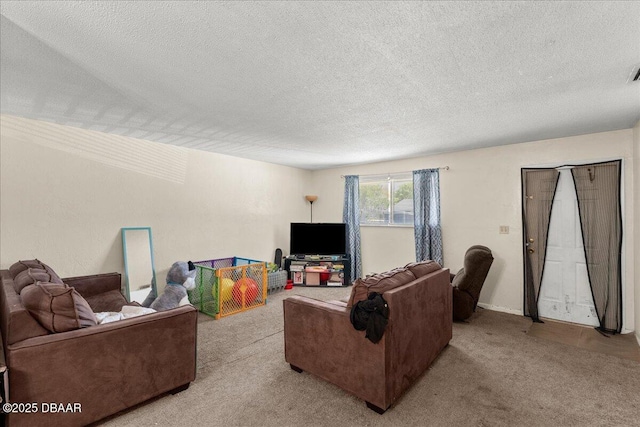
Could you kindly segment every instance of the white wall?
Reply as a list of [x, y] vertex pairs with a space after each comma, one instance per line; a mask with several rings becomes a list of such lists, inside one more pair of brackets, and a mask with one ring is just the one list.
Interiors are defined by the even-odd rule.
[[[633, 130], [625, 130], [436, 155], [412, 159], [318, 171], [313, 172], [314, 192], [320, 197], [314, 205], [314, 221], [341, 221], [344, 185], [341, 175], [403, 172], [416, 169], [449, 166], [450, 170], [441, 170], [441, 207], [445, 266], [455, 272], [461, 267], [465, 250], [471, 245], [482, 244], [492, 248], [495, 260], [481, 294], [480, 303], [496, 309], [517, 313], [522, 313], [523, 297], [523, 285], [520, 168], [535, 165], [556, 165], [622, 158], [624, 166], [625, 197], [624, 214], [624, 249], [626, 253], [624, 283], [624, 326], [629, 330], [634, 329], [634, 252], [632, 227], [634, 207], [633, 198]], [[405, 264], [415, 260], [412, 228], [385, 228], [363, 227], [361, 231], [363, 251], [363, 273], [377, 272]], [[499, 235], [499, 225], [510, 226], [510, 234]]]
[[[442, 210], [445, 266], [454, 271], [461, 267], [464, 250], [474, 244], [485, 244], [494, 251], [495, 260], [479, 301], [486, 306], [518, 313], [522, 311], [522, 289], [520, 167], [585, 162], [616, 158], [624, 158], [625, 205], [624, 244], [625, 255], [624, 328], [640, 331], [640, 273], [634, 277], [634, 265], [640, 265], [640, 226], [634, 227], [634, 210], [640, 214], [640, 201], [632, 189], [640, 187], [640, 123], [632, 129], [403, 160], [311, 172], [178, 147], [9, 116], [0, 117], [0, 268], [6, 268], [19, 259], [41, 258], [64, 276], [116, 271], [123, 272], [121, 226], [152, 226], [156, 263], [160, 285], [173, 261], [215, 258], [234, 255], [271, 260], [276, 246], [288, 252], [289, 223], [309, 220], [309, 205], [304, 199], [304, 194], [319, 194], [314, 206], [314, 222], [341, 222], [344, 182], [340, 175], [398, 172], [449, 165], [451, 170], [441, 172]], [[362, 228], [364, 273], [383, 271], [414, 260], [413, 228]], [[498, 235], [499, 224], [511, 227], [509, 235]]]
[[634, 204], [636, 216], [634, 222], [635, 231], [634, 236], [635, 260], [634, 265], [637, 266], [635, 277], [635, 334], [640, 344], [640, 120], [633, 129], [634, 161], [634, 197]]
[[289, 249], [289, 222], [308, 220], [308, 207], [302, 195], [309, 194], [310, 171], [226, 156], [11, 116], [2, 116], [0, 124], [0, 268], [7, 268], [17, 260], [38, 258], [47, 263], [63, 277], [124, 270], [120, 228], [127, 226], [152, 226], [158, 283], [161, 287], [172, 262], [238, 256], [272, 261], [275, 248]]

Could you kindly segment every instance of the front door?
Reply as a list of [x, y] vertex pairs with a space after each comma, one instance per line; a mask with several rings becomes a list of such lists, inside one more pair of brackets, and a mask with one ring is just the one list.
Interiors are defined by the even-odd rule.
[[581, 231], [580, 226], [576, 193], [570, 169], [561, 169], [552, 209], [547, 244], [546, 256], [538, 303], [539, 316], [547, 318], [593, 326], [600, 326], [594, 305], [586, 265]]

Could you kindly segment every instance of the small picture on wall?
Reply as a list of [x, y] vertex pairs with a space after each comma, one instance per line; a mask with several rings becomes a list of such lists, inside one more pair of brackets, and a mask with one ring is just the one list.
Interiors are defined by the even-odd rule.
[[293, 283], [296, 284], [303, 284], [303, 272], [299, 271], [293, 273]]

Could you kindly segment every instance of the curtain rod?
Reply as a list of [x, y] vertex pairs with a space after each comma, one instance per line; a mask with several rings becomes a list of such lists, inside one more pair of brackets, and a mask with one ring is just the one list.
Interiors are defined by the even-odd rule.
[[[394, 173], [387, 172], [387, 175], [409, 174], [413, 172], [414, 171], [402, 171], [400, 172], [392, 172]], [[365, 177], [376, 176], [385, 175], [382, 173], [378, 173], [374, 174], [365, 174], [357, 175], [360, 177]], [[444, 167], [439, 167], [434, 169], [444, 170], [448, 170], [451, 168], [448, 166], [442, 166]], [[345, 177], [345, 175], [341, 175], [341, 179]]]

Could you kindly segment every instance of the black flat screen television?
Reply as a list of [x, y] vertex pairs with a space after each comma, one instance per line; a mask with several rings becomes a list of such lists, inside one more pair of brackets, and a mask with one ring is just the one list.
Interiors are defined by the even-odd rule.
[[291, 223], [290, 238], [290, 254], [295, 255], [339, 255], [346, 254], [346, 225], [343, 223]]

